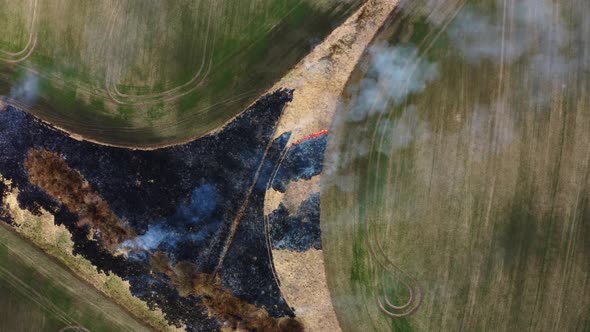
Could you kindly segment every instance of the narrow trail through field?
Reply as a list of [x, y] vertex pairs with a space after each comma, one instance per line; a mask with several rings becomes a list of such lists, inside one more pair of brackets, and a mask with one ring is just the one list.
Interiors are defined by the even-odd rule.
[[15, 64], [24, 61], [30, 57], [34, 50], [36, 46], [37, 40], [37, 32], [38, 4], [39, 0], [32, 0], [33, 2], [31, 12], [32, 10], [27, 44], [23, 48], [23, 49], [17, 52], [9, 52], [4, 50], [0, 50], [3, 55], [4, 56], [0, 56], [0, 60], [5, 62]]
[[[215, 37], [210, 42], [211, 29], [211, 25], [216, 6], [210, 6], [207, 22], [207, 31], [203, 48], [202, 60], [199, 68], [194, 76], [188, 81], [183, 84], [165, 91], [140, 95], [126, 94], [121, 92], [118, 88], [116, 75], [110, 71], [107, 75], [105, 83], [105, 89], [110, 99], [114, 102], [120, 105], [139, 106], [152, 105], [157, 103], [174, 101], [192, 92], [196, 89], [205, 81], [209, 74], [213, 65], [213, 51], [210, 46], [215, 43]], [[121, 5], [118, 3], [116, 8], [113, 12], [109, 21], [108, 38], [112, 38], [115, 28], [115, 18], [121, 11]], [[115, 63], [111, 49], [107, 48], [105, 56], [112, 59], [108, 62]], [[206, 71], [202, 76], [201, 74], [206, 66]]]

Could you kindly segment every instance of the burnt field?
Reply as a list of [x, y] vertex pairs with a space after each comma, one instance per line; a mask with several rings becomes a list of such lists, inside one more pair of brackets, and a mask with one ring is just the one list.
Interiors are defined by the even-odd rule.
[[[281, 191], [291, 181], [310, 178], [321, 171], [322, 157], [326, 142], [325, 135], [287, 149], [289, 132], [272, 141], [276, 125], [285, 105], [292, 99], [292, 91], [282, 90], [264, 97], [220, 131], [187, 144], [150, 151], [139, 151], [102, 146], [74, 139], [40, 122], [30, 115], [12, 107], [0, 113], [0, 175], [11, 181], [12, 189], [0, 184], [1, 193], [17, 188], [19, 206], [37, 215], [45, 210], [53, 215], [56, 223], [65, 225], [72, 234], [75, 253], [85, 257], [100, 270], [115, 274], [130, 282], [132, 293], [152, 306], [160, 307], [172, 324], [187, 324], [188, 331], [207, 331], [219, 328], [219, 322], [209, 316], [198, 295], [181, 296], [165, 274], [152, 271], [149, 258], [156, 252], [164, 252], [173, 264], [190, 261], [200, 273], [218, 276], [223, 287], [241, 300], [267, 310], [271, 317], [293, 316], [292, 310], [283, 299], [274, 276], [269, 245], [300, 250], [319, 246], [319, 197], [310, 198], [302, 217], [311, 221], [300, 235], [290, 222], [299, 223], [299, 217], [282, 216], [278, 210], [271, 219], [270, 235], [266, 233], [263, 209], [265, 191], [271, 187]], [[78, 172], [93, 192], [106, 202], [114, 215], [132, 230], [133, 236], [116, 245], [118, 252], [106, 247], [100, 233], [89, 240], [90, 226], [80, 222], [80, 213], [31, 183], [26, 164], [28, 154], [35, 149], [61, 156], [68, 167]], [[11, 223], [11, 215], [2, 209], [0, 203], [0, 220]]]

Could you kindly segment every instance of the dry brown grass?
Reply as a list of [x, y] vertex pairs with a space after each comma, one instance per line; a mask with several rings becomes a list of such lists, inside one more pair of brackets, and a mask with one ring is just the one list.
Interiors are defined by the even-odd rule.
[[224, 329], [267, 332], [300, 332], [304, 330], [302, 324], [294, 318], [286, 317], [275, 319], [263, 308], [259, 308], [233, 295], [230, 290], [223, 287], [219, 278], [209, 274], [198, 272], [194, 264], [187, 262], [181, 262], [173, 266], [164, 252], [157, 252], [151, 257], [150, 261], [153, 271], [166, 274], [182, 296], [187, 296], [192, 294], [203, 298], [203, 303], [208, 309], [210, 315], [215, 317], [221, 321]]
[[268, 91], [286, 87], [295, 89], [294, 100], [288, 104], [280, 121], [274, 137], [277, 137], [288, 131], [292, 132], [290, 143], [295, 142], [310, 134], [329, 127], [333, 116], [337, 108], [339, 99], [352, 72], [367, 47], [397, 5], [398, 0], [368, 0], [359, 10], [333, 31], [330, 35], [296, 66]]
[[38, 186], [61, 203], [69, 210], [79, 215], [78, 227], [90, 226], [106, 247], [113, 251], [122, 242], [135, 236], [133, 230], [126, 226], [111, 210], [107, 202], [102, 199], [91, 187], [81, 174], [69, 167], [62, 157], [55, 153], [44, 150], [33, 149], [29, 153], [25, 163], [31, 183]]

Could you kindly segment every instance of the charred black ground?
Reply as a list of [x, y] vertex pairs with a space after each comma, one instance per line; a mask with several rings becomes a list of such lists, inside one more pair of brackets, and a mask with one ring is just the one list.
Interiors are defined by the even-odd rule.
[[315, 193], [303, 202], [299, 207], [296, 214], [292, 215], [282, 202], [277, 209], [271, 213], [269, 217], [270, 225], [270, 232], [273, 249], [277, 249], [297, 251], [306, 251], [312, 249], [321, 249], [320, 212], [320, 193]]
[[[72, 232], [76, 253], [84, 256], [101, 270], [114, 273], [130, 281], [133, 294], [164, 311], [168, 319], [175, 324], [185, 323], [190, 331], [208, 331], [218, 328], [218, 323], [209, 317], [197, 297], [181, 297], [162, 275], [153, 275], [150, 270], [147, 252], [165, 251], [174, 262], [187, 261], [195, 263], [201, 272], [212, 273], [218, 263], [222, 249], [237, 211], [246, 200], [251, 186], [255, 183], [236, 235], [222, 266], [221, 273], [223, 284], [237, 296], [267, 310], [274, 317], [294, 314], [281, 295], [273, 273], [263, 215], [264, 193], [270, 186], [283, 189], [288, 182], [301, 178], [309, 178], [321, 171], [321, 161], [325, 144], [324, 138], [315, 139], [286, 150], [289, 133], [272, 141], [275, 127], [284, 107], [292, 98], [292, 91], [281, 90], [264, 97], [221, 131], [187, 144], [150, 151], [138, 151], [108, 147], [78, 141], [38, 121], [29, 114], [11, 107], [0, 113], [0, 173], [21, 191], [18, 197], [19, 206], [39, 215], [41, 208], [54, 215], [56, 223], [64, 225]], [[114, 256], [96, 242], [87, 240], [88, 229], [76, 227], [77, 216], [29, 182], [24, 164], [28, 151], [34, 148], [47, 150], [61, 155], [70, 167], [78, 171], [107, 202], [118, 217], [127, 221], [139, 235], [135, 240], [124, 243], [122, 247], [130, 250], [130, 257]], [[295, 235], [301, 222], [290, 216], [277, 215], [270, 221], [290, 230], [286, 232], [273, 232], [272, 243], [286, 243], [285, 248], [304, 250], [319, 244], [319, 196], [310, 203], [311, 227], [303, 227], [306, 235]], [[8, 214], [0, 209], [0, 220], [11, 223]], [[0, 183], [0, 199], [8, 188]], [[285, 161], [278, 167], [282, 155]]]

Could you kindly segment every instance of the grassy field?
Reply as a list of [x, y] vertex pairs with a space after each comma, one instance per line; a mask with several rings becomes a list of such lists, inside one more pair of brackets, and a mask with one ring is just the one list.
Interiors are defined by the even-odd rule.
[[6, 331], [150, 331], [126, 312], [52, 260], [45, 254], [20, 238], [4, 225], [0, 225], [0, 295], [0, 330]]
[[559, 5], [551, 0], [509, 1], [467, 1], [415, 2], [400, 9], [360, 65], [348, 85], [347, 102], [335, 120], [328, 149], [326, 171], [322, 179], [322, 233], [328, 281], [342, 329], [348, 331], [590, 331], [590, 100], [587, 94], [590, 89], [590, 51], [588, 40], [590, 4], [581, 0]]
[[0, 0], [3, 9], [0, 19], [0, 94], [10, 96], [42, 118], [71, 131], [105, 143], [124, 145], [156, 145], [186, 140], [206, 133], [228, 121], [269, 87], [310, 51], [314, 42], [318, 42], [357, 7], [361, 1], [316, 0], [263, 0], [233, 1], [179, 0], [175, 1], [135, 0], [118, 1], [34, 0], [15, 1]]

